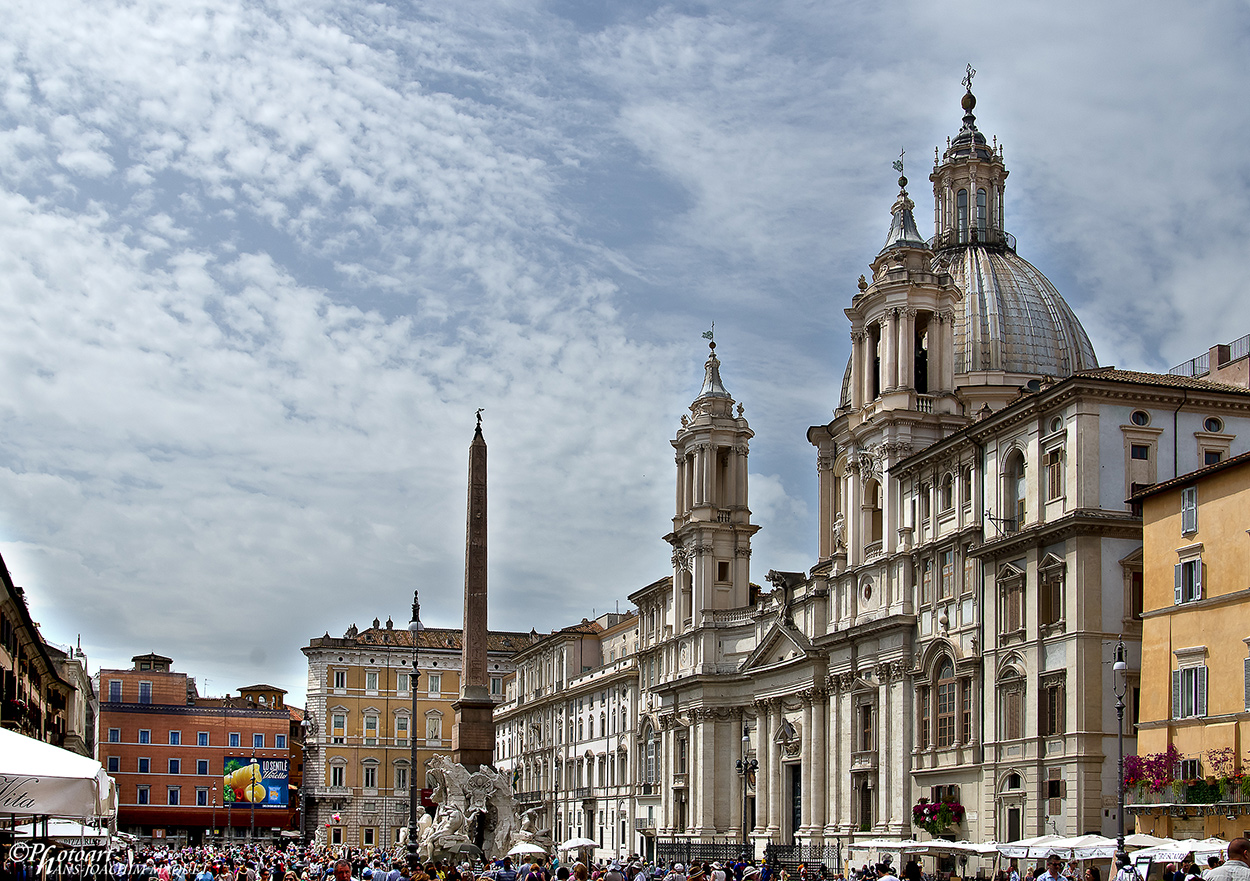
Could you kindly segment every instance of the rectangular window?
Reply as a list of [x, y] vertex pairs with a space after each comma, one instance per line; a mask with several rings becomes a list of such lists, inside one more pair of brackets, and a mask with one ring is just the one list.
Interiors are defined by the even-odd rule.
[[1204, 453], [1204, 465], [1211, 465], [1218, 464], [1222, 459], [1222, 451], [1206, 450]]
[[287, 736], [282, 734], [276, 734], [274, 740], [274, 745], [275, 749], [285, 749], [287, 746]]
[[1130, 455], [1131, 459], [1147, 461], [1149, 458], [1149, 446], [1145, 444], [1130, 444]]
[[432, 741], [436, 743], [441, 741], [441, 716], [435, 715], [427, 716], [427, 728], [426, 735], [427, 741]]
[[176, 775], [181, 773], [180, 768], [180, 759], [176, 758], [170, 758], [168, 761], [168, 773], [172, 775]]
[[407, 694], [409, 691], [409, 673], [399, 673], [397, 676], [397, 694]]
[[206, 747], [210, 745], [210, 737], [209, 732], [202, 732], [197, 732], [197, 746]]
[[378, 672], [374, 671], [368, 671], [366, 674], [366, 692], [372, 694], [377, 694], [378, 690]]
[[1055, 624], [1063, 620], [1063, 580], [1061, 575], [1053, 572], [1042, 576], [1040, 587], [1040, 624], [1045, 625]]
[[937, 687], [937, 747], [942, 748], [953, 746], [955, 738], [956, 684], [953, 680], [940, 683]]
[[167, 787], [167, 805], [176, 806], [180, 804], [180, 787]]
[[407, 716], [398, 716], [396, 719], [396, 746], [408, 746], [408, 736], [409, 720]]
[[168, 735], [169, 739], [168, 741], [169, 745], [181, 745], [180, 731], [171, 730]]
[[333, 765], [330, 769], [330, 785], [333, 787], [345, 787], [344, 783], [345, 773], [344, 766], [340, 765]]
[[196, 798], [196, 805], [203, 807], [209, 805], [208, 796], [209, 798], [209, 790], [205, 787], [197, 787], [195, 792]]
[[343, 841], [343, 829], [339, 826], [333, 826], [331, 829], [331, 844], [337, 846], [342, 845]]
[[196, 774], [202, 776], [207, 776], [209, 773], [209, 761], [205, 759], [201, 759], [196, 761]]
[[264, 737], [263, 733], [253, 733], [253, 748], [264, 748]]
[[337, 744], [341, 744], [345, 743], [345, 736], [346, 718], [345, 714], [334, 714], [331, 719], [331, 731], [332, 743]]
[[1020, 739], [1023, 734], [1023, 692], [1016, 690], [1005, 692], [1004, 697], [1005, 720], [1004, 731], [1005, 739]]
[[365, 745], [376, 745], [378, 732], [378, 717], [375, 715], [367, 715], [364, 720], [364, 741]]
[[497, 697], [502, 694], [502, 677], [490, 677], [490, 695]]
[[678, 740], [677, 747], [678, 756], [677, 757], [677, 773], [687, 773], [688, 751], [688, 741], [684, 738]]
[[122, 702], [122, 689], [123, 685], [122, 680], [115, 680], [109, 680], [109, 696], [108, 700], [111, 702]]
[[107, 758], [107, 771], [110, 773], [120, 773], [120, 758], [117, 756], [111, 756]]
[[730, 563], [727, 561], [717, 561], [717, 581], [722, 582], [728, 582], [730, 579]]
[[972, 680], [963, 680], [961, 694], [961, 738], [964, 743], [972, 743]]
[[922, 687], [919, 691], [918, 697], [919, 701], [919, 726], [918, 735], [920, 749], [927, 749], [930, 744], [931, 712], [931, 699], [928, 687]]
[[364, 827], [362, 830], [362, 845], [366, 847], [371, 847], [375, 846], [376, 840], [376, 832], [374, 828], [370, 827]]
[[1183, 488], [1181, 501], [1182, 525], [1182, 534], [1191, 534], [1197, 532], [1198, 528], [1197, 493], [1197, 486]]
[[146, 805], [150, 803], [150, 788], [147, 786], [138, 786], [136, 792], [136, 804], [141, 805]]
[[137, 767], [138, 773], [145, 774], [150, 773], [150, 758], [146, 757], [140, 757], [137, 761]]
[[940, 553], [940, 598], [949, 600], [954, 594], [954, 550], [945, 550]]
[[363, 766], [363, 787], [369, 789], [377, 789], [377, 766], [371, 764]]
[[337, 691], [342, 691], [346, 689], [347, 672], [344, 670], [335, 670], [333, 673], [333, 688]]
[[1189, 780], [1198, 779], [1202, 776], [1201, 767], [1201, 761], [1198, 759], [1182, 759], [1180, 763], [1179, 776], [1181, 780]]
[[152, 683], [149, 681], [141, 681], [139, 684], [139, 704], [150, 704], [152, 701]]
[[1066, 730], [1065, 721], [1065, 704], [1064, 689], [1062, 683], [1055, 683], [1043, 687], [1042, 729], [1040, 733], [1044, 736], [1063, 734]]
[[1205, 665], [1184, 668], [1173, 671], [1173, 718], [1205, 717], [1207, 713], [1207, 667]]
[[228, 736], [228, 746], [234, 748], [239, 748], [240, 744], [241, 734], [237, 732], [231, 732]]
[[115, 743], [121, 742], [121, 733], [119, 728], [108, 728], [108, 742]]
[[441, 674], [436, 673], [432, 673], [427, 675], [428, 689], [429, 696], [439, 696], [441, 693]]
[[1005, 629], [1009, 632], [1014, 632], [1023, 629], [1024, 625], [1023, 616], [1023, 584], [1019, 578], [1015, 578], [1007, 583], [1005, 601]]
[[1045, 464], [1047, 495], [1047, 501], [1059, 499], [1064, 495], [1062, 453], [1062, 449], [1055, 449], [1047, 452], [1045, 456]]
[[395, 769], [395, 787], [396, 792], [406, 792], [408, 788], [408, 768], [403, 766], [397, 766]]
[[1201, 559], [1190, 559], [1177, 564], [1174, 568], [1174, 603], [1179, 604], [1202, 599], [1203, 564]]
[[140, 729], [138, 733], [138, 744], [151, 744], [151, 731], [147, 729]]

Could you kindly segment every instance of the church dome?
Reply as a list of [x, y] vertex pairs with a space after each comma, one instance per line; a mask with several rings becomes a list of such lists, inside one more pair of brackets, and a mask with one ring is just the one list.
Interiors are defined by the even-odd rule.
[[935, 188], [935, 267], [948, 272], [965, 296], [955, 322], [955, 373], [989, 371], [1062, 377], [1098, 366], [1093, 348], [1078, 319], [1056, 289], [1038, 269], [1017, 254], [1015, 238], [1005, 231], [1003, 220], [1003, 189], [1007, 173], [996, 137], [991, 145], [977, 128], [973, 111], [977, 102], [970, 89], [975, 72], [969, 67], [961, 106], [964, 112], [961, 129], [936, 161], [930, 178]]
[[1075, 314], [1043, 273], [1008, 247], [971, 244], [942, 251], [935, 260], [940, 268], [949, 273], [964, 295], [955, 323], [956, 374], [986, 371], [1046, 375], [1058, 378], [1098, 366], [1092, 345]]

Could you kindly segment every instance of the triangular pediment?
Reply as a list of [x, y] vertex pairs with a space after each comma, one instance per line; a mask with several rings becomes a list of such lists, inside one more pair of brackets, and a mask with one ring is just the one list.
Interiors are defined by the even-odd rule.
[[780, 667], [797, 661], [805, 660], [813, 650], [812, 644], [802, 632], [793, 627], [774, 622], [754, 651], [745, 659], [740, 671], [746, 673]]

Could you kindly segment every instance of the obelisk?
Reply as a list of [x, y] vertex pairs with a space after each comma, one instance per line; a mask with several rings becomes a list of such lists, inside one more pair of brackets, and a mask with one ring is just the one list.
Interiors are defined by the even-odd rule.
[[487, 655], [488, 628], [487, 609], [487, 449], [481, 426], [481, 410], [478, 410], [475, 433], [469, 449], [469, 470], [466, 539], [466, 552], [461, 684], [460, 699], [453, 704], [455, 717], [452, 733], [452, 760], [472, 771], [493, 763], [495, 732], [493, 713], [494, 703], [489, 693]]

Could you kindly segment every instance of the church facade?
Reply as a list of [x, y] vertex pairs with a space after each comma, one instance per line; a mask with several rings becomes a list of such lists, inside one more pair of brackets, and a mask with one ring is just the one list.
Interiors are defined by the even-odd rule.
[[903, 177], [885, 243], [846, 308], [853, 348], [832, 421], [809, 428], [819, 476], [819, 558], [807, 572], [769, 572], [767, 592], [751, 583], [751, 523], [746, 465], [751, 428], [722, 381], [714, 346], [700, 390], [674, 439], [676, 483], [671, 575], [630, 595], [638, 613], [638, 713], [635, 811], [657, 838], [752, 839], [761, 855], [764, 843], [835, 844], [880, 837], [924, 837], [912, 820], [920, 799], [962, 804], [963, 814], [943, 834], [976, 841], [1054, 834], [1115, 833], [1116, 734], [1110, 652], [1121, 636], [1130, 650], [1125, 750], [1133, 753], [1141, 626], [1141, 519], [1126, 500], [1140, 487], [1250, 448], [1250, 391], [1198, 379], [1100, 368], [1079, 320], [1044, 275], [1020, 256], [1005, 226], [1003, 149], [978, 131], [969, 83], [961, 128], [933, 164], [935, 236], [920, 235]]

